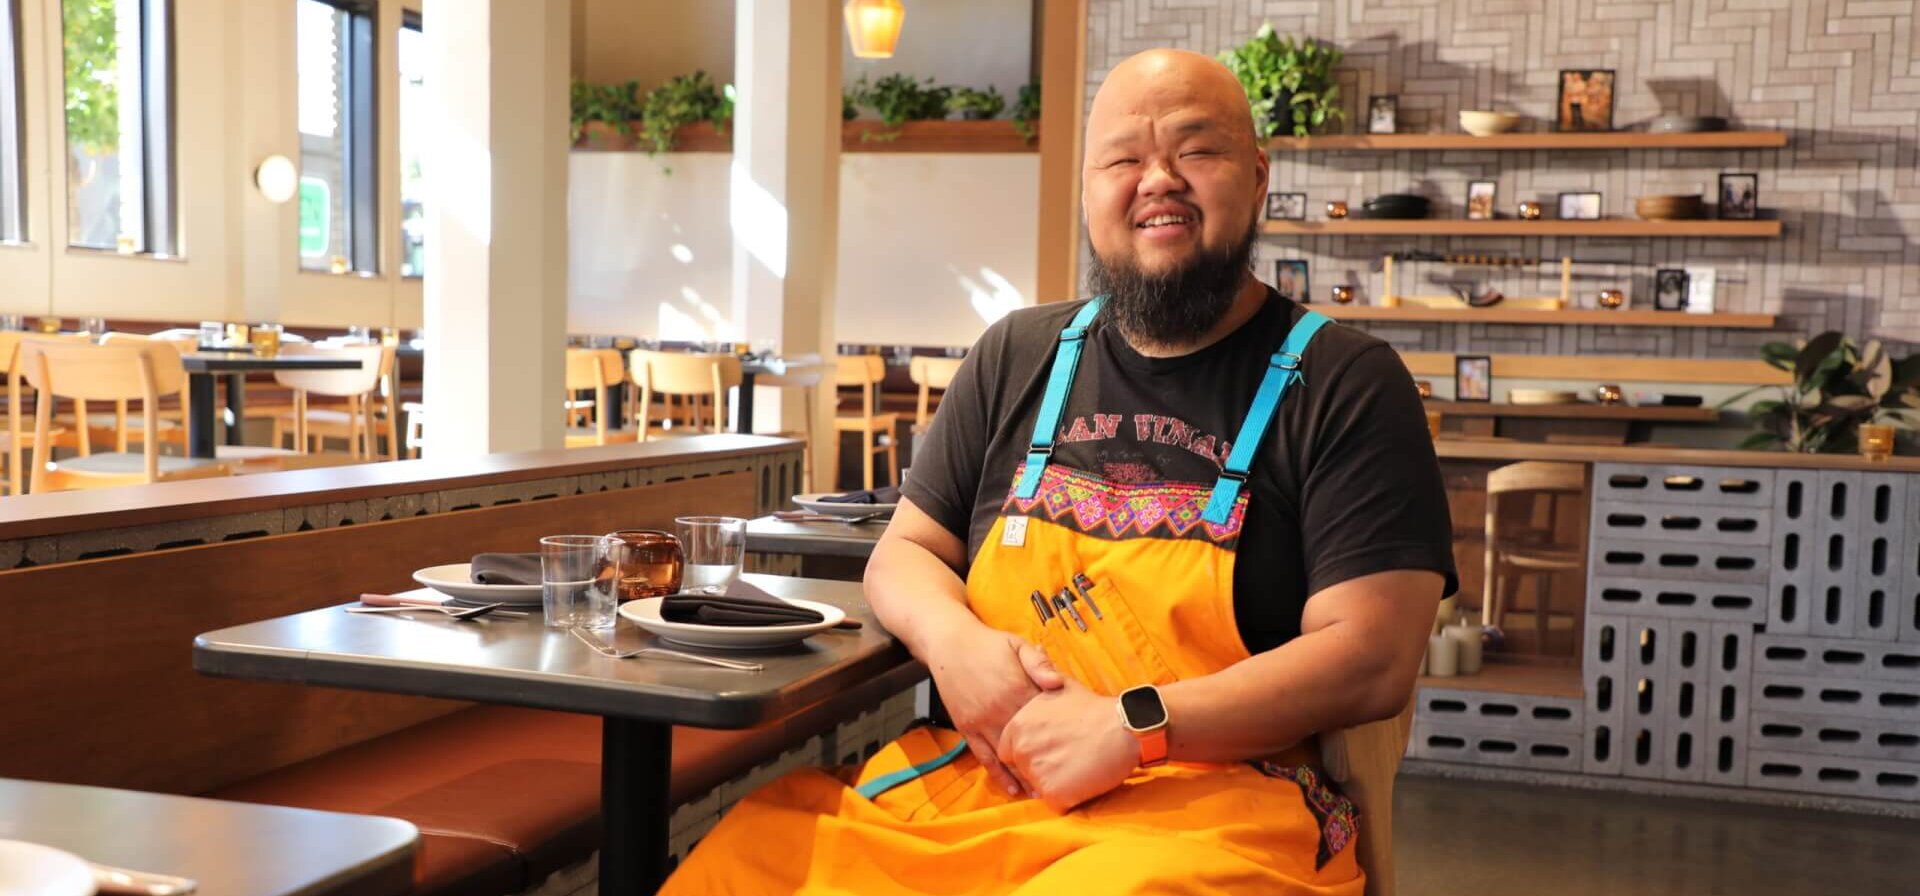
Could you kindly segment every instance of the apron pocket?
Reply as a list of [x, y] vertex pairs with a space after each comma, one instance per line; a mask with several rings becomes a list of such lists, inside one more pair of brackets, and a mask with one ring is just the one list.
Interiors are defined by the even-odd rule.
[[1097, 640], [1098, 650], [1118, 674], [1116, 693], [1126, 688], [1143, 684], [1165, 685], [1178, 679], [1152, 644], [1129, 605], [1127, 599], [1108, 578], [1096, 583], [1092, 592], [1103, 613], [1097, 618], [1090, 611], [1082, 610], [1089, 628], [1088, 634]]

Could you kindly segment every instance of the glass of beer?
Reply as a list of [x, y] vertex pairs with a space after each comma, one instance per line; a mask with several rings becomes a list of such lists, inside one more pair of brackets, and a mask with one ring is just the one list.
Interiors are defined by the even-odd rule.
[[596, 578], [613, 577], [618, 601], [665, 596], [680, 592], [686, 562], [680, 540], [671, 533], [662, 530], [630, 529], [609, 533], [605, 538]]

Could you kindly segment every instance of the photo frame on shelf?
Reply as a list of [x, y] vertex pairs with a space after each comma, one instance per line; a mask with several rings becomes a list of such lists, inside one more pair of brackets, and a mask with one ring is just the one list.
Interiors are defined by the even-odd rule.
[[1562, 220], [1597, 220], [1601, 219], [1602, 194], [1598, 192], [1563, 192], [1558, 195], [1558, 217]]
[[1305, 193], [1270, 192], [1266, 198], [1266, 217], [1270, 220], [1304, 220], [1306, 215], [1307, 198]]
[[1559, 70], [1558, 95], [1556, 105], [1556, 129], [1560, 131], [1613, 131], [1615, 70]]
[[1688, 313], [1707, 314], [1713, 313], [1715, 309], [1716, 271], [1713, 267], [1689, 266], [1684, 269], [1688, 279], [1687, 297], [1683, 310]]
[[1310, 303], [1309, 262], [1305, 259], [1279, 259], [1274, 262], [1274, 288], [1283, 297], [1302, 304]]
[[1492, 394], [1491, 357], [1484, 355], [1455, 355], [1455, 401], [1468, 402], [1491, 402]]
[[1396, 134], [1397, 124], [1397, 95], [1374, 95], [1369, 98], [1368, 107], [1367, 134]]
[[1468, 183], [1466, 206], [1466, 219], [1471, 220], [1492, 220], [1495, 216], [1495, 208], [1497, 189], [1497, 182], [1490, 180], [1475, 180]]
[[1718, 218], [1731, 220], [1752, 220], [1757, 217], [1758, 203], [1758, 173], [1722, 173], [1718, 179]]
[[1689, 291], [1689, 279], [1687, 270], [1676, 268], [1662, 268], [1656, 270], [1654, 277], [1654, 302], [1656, 310], [1667, 311], [1680, 311], [1685, 308]]

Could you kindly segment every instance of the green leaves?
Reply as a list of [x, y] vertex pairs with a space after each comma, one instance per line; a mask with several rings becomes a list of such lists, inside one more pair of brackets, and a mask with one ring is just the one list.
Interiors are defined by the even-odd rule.
[[61, 3], [65, 117], [68, 143], [96, 155], [110, 155], [117, 151], [119, 138], [118, 117], [116, 5], [112, 0], [65, 0]]
[[1031, 141], [1037, 136], [1032, 124], [1040, 117], [1041, 89], [1037, 82], [1029, 82], [1020, 88], [1012, 114], [1015, 130], [1025, 139]]
[[[1797, 346], [1779, 342], [1763, 344], [1759, 351], [1765, 363], [1793, 374], [1791, 385], [1779, 388], [1780, 399], [1756, 401], [1746, 410], [1758, 431], [1741, 444], [1745, 448], [1777, 445], [1793, 452], [1851, 451], [1857, 443], [1858, 427], [1874, 421], [1909, 430], [1920, 421], [1920, 356], [1893, 360], [1878, 340], [1859, 346], [1838, 330], [1819, 334]], [[1731, 397], [1719, 405], [1725, 407], [1764, 386]]]
[[946, 103], [947, 110], [980, 119], [990, 119], [998, 115], [1005, 107], [1005, 98], [997, 92], [997, 88], [990, 86], [984, 92], [965, 87], [957, 87]]
[[649, 154], [671, 151], [675, 132], [683, 126], [702, 121], [711, 121], [718, 128], [723, 128], [731, 121], [733, 109], [731, 84], [724, 94], [702, 69], [690, 75], [676, 76], [648, 93], [640, 103], [641, 137], [650, 147]]
[[1272, 137], [1284, 127], [1302, 137], [1327, 124], [1345, 117], [1333, 71], [1343, 58], [1343, 51], [1308, 38], [1297, 41], [1291, 36], [1280, 38], [1266, 22], [1247, 43], [1221, 52], [1217, 57], [1235, 74], [1247, 92], [1257, 134], [1263, 138]]
[[850, 92], [854, 101], [875, 111], [889, 128], [898, 128], [907, 121], [944, 119], [947, 113], [947, 104], [955, 89], [947, 86], [937, 86], [930, 77], [924, 84], [909, 76], [895, 73], [870, 84], [865, 76], [858, 80]]

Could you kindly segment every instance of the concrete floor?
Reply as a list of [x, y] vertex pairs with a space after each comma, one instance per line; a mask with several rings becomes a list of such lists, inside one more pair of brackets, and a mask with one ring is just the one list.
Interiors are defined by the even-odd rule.
[[1395, 849], [1399, 896], [1717, 896], [1871, 896], [1920, 893], [1920, 821], [1661, 797], [1402, 775], [1396, 782]]

